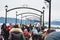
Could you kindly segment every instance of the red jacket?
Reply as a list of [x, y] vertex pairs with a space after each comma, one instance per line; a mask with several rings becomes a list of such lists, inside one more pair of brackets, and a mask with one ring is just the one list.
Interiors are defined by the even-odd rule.
[[27, 30], [26, 28], [23, 32], [24, 35], [27, 35], [30, 39], [31, 35]]
[[9, 32], [11, 28], [9, 27], [11, 26], [6, 26], [6, 31]]

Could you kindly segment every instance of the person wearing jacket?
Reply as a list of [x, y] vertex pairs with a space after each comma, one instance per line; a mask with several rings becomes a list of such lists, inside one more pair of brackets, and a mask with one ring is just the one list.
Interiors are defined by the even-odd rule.
[[6, 40], [8, 40], [9, 34], [10, 29], [11, 29], [10, 25], [7, 25], [5, 30], [7, 31], [5, 33], [7, 34], [5, 36]]
[[6, 24], [4, 22], [1, 27], [1, 34], [4, 38], [5, 40], [6, 38], [5, 39], [6, 34], [6, 29], [5, 31], [6, 27]]
[[12, 40], [25, 40], [25, 38], [23, 34], [22, 35], [22, 30], [17, 26], [19, 25], [14, 25], [14, 28], [11, 29], [9, 33], [10, 33], [9, 38], [7, 39]]
[[26, 40], [29, 40], [31, 36], [31, 35], [26, 28], [23, 32], [24, 37], [25, 35]]

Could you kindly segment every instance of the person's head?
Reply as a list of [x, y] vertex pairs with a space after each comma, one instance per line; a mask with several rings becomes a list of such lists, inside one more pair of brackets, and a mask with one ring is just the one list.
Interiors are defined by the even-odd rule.
[[28, 32], [28, 30], [26, 29], [24, 29], [24, 32]]
[[9, 32], [11, 28], [10, 29], [10, 25], [7, 25], [6, 27], [6, 31]]
[[3, 22], [2, 26], [6, 26], [5, 22], [4, 24]]
[[27, 24], [27, 27], [29, 27], [29, 24]]
[[30, 24], [30, 27], [34, 27], [34, 25], [32, 24]]
[[20, 27], [16, 24], [15, 23], [14, 28], [18, 28]]

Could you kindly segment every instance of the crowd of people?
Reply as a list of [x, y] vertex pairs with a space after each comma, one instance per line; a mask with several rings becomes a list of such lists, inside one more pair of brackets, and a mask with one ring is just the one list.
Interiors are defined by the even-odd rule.
[[31, 25], [33, 24], [26, 25], [22, 24], [22, 26], [20, 23], [20, 27], [18, 24], [13, 24], [15, 25], [9, 24], [10, 25], [3, 24], [1, 27], [1, 32], [2, 38], [1, 40], [3, 40], [3, 39], [6, 40], [32, 40], [30, 39], [35, 40], [44, 40], [44, 38], [46, 35], [46, 31], [44, 31], [44, 27], [43, 27], [39, 25]]

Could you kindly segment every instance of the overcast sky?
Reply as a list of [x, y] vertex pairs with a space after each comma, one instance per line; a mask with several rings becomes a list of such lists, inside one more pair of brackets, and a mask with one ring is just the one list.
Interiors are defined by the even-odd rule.
[[[49, 10], [48, 6], [47, 8], [48, 4], [47, 2], [45, 5], [44, 0], [0, 0], [0, 17], [5, 17], [5, 5], [8, 5], [8, 9], [9, 9], [17, 7], [22, 7], [23, 5], [26, 6], [38, 9], [41, 11], [42, 11], [42, 7], [45, 6], [45, 16], [44, 14], [45, 18], [45, 21], [48, 21], [48, 15], [49, 17], [48, 13], [49, 15]], [[60, 0], [52, 0], [52, 4], [51, 9], [52, 7], [51, 12], [51, 16], [52, 14], [51, 18], [52, 22], [53, 20], [57, 20], [60, 21]], [[16, 10], [8, 12], [8, 17], [15, 17], [16, 15], [15, 16], [16, 12], [17, 11], [19, 12], [17, 13], [27, 12], [31, 12], [35, 13], [40, 14], [40, 13], [33, 10], [29, 10], [25, 9], [26, 10], [20, 9], [22, 10]], [[20, 18], [19, 16], [18, 18]]]

